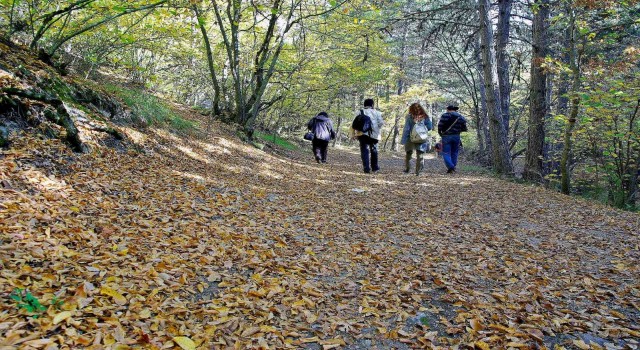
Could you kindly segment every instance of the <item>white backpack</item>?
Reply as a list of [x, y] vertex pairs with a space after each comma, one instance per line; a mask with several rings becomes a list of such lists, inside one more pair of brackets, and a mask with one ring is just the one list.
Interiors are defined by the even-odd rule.
[[411, 131], [410, 138], [411, 142], [416, 143], [424, 143], [429, 141], [429, 135], [427, 126], [422, 122], [418, 122], [416, 123], [415, 123]]

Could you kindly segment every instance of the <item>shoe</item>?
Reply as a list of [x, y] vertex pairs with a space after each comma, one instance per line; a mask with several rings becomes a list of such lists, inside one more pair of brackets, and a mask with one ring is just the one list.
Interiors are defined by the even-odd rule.
[[408, 174], [409, 173], [409, 169], [403, 171], [404, 174]]
[[316, 163], [317, 161], [318, 165], [321, 161], [318, 159], [316, 159]]
[[447, 172], [449, 174], [455, 173], [455, 168], [450, 168], [452, 169], [448, 169]]

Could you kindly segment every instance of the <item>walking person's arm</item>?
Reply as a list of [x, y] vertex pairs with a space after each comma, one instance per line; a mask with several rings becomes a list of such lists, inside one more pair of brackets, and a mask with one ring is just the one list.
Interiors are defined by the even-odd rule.
[[433, 124], [431, 118], [432, 117], [427, 116], [425, 119], [425, 125], [426, 125], [428, 130], [430, 131], [433, 130]]
[[445, 128], [448, 114], [443, 114], [440, 118], [440, 119], [437, 126], [438, 135], [443, 136], [444, 128]]

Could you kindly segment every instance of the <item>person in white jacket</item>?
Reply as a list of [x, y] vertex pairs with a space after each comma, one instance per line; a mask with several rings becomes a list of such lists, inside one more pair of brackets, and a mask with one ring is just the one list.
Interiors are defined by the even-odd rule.
[[[377, 173], [380, 169], [378, 161], [378, 152], [377, 145], [381, 137], [381, 131], [384, 121], [382, 117], [382, 113], [374, 108], [374, 99], [365, 99], [363, 113], [371, 119], [371, 131], [364, 133], [352, 129], [352, 135], [359, 140], [361, 156], [365, 173]], [[357, 111], [356, 116], [360, 114], [360, 111]]]

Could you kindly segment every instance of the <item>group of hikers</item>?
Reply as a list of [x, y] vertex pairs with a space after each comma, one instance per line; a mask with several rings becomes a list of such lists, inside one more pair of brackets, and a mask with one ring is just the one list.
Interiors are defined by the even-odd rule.
[[[351, 137], [358, 140], [360, 148], [361, 157], [365, 173], [376, 173], [380, 170], [377, 145], [381, 138], [381, 130], [384, 123], [381, 112], [374, 108], [374, 99], [364, 99], [363, 109], [358, 111], [351, 127]], [[432, 121], [423, 107], [418, 103], [413, 103], [409, 107], [402, 133], [401, 142], [404, 146], [405, 150], [404, 173], [409, 173], [414, 150], [416, 154], [415, 174], [419, 175], [423, 167], [423, 156], [431, 147], [431, 138], [428, 133], [433, 127]], [[455, 173], [461, 144], [460, 133], [467, 131], [467, 120], [458, 112], [458, 106], [449, 105], [445, 113], [441, 116], [437, 125], [437, 131], [442, 140], [435, 147], [437, 151], [441, 153], [448, 173]], [[309, 139], [311, 139], [314, 157], [318, 163], [327, 163], [327, 151], [329, 142], [336, 137], [332, 122], [326, 112], [320, 112], [307, 123]]]

